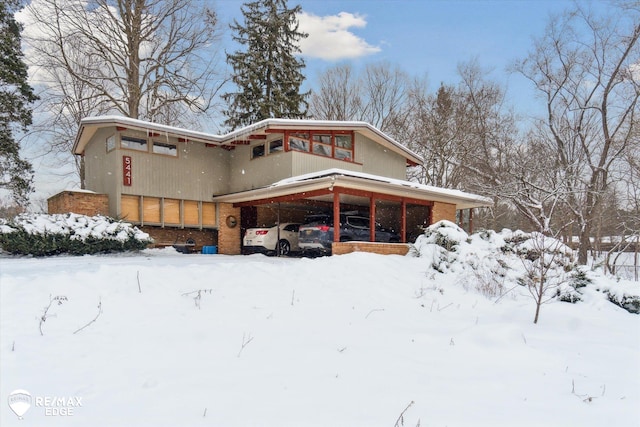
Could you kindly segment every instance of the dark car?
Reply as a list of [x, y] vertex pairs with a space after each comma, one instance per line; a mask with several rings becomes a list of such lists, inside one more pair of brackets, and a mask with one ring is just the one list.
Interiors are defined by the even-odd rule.
[[[300, 226], [299, 231], [298, 244], [301, 251], [307, 255], [314, 254], [327, 255], [331, 253], [334, 234], [333, 221], [333, 216], [326, 214], [306, 216], [304, 225]], [[370, 241], [370, 221], [368, 217], [348, 214], [340, 214], [340, 241]], [[376, 224], [375, 242], [381, 242], [396, 243], [400, 242], [400, 236], [393, 231], [382, 228], [379, 224]]]

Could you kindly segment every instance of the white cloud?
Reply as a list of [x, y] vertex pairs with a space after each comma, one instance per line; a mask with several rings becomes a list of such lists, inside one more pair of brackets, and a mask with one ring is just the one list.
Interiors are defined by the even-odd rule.
[[318, 16], [304, 12], [298, 14], [299, 24], [299, 30], [310, 34], [307, 38], [300, 41], [300, 48], [304, 56], [329, 60], [337, 60], [360, 57], [380, 52], [380, 47], [371, 45], [348, 30], [352, 28], [364, 28], [367, 23], [364, 16], [341, 11], [338, 15]]

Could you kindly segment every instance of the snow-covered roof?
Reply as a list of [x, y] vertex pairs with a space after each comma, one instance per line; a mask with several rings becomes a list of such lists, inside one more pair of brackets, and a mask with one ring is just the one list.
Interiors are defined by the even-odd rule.
[[351, 130], [360, 133], [400, 154], [415, 163], [422, 164], [424, 160], [421, 156], [410, 150], [381, 131], [368, 123], [359, 121], [341, 121], [302, 119], [266, 119], [222, 135], [211, 134], [119, 116], [106, 116], [88, 117], [82, 120], [73, 148], [74, 154], [81, 154], [97, 129], [109, 126], [119, 126], [139, 130], [152, 131], [171, 136], [182, 137], [194, 141], [219, 145], [229, 144], [235, 140], [247, 138], [253, 134], [264, 131], [268, 128], [298, 130]]
[[213, 200], [219, 202], [238, 203], [265, 200], [296, 194], [310, 193], [314, 191], [327, 190], [331, 191], [335, 187], [342, 187], [370, 192], [415, 199], [455, 204], [457, 209], [464, 209], [491, 206], [493, 202], [488, 198], [454, 189], [449, 189], [430, 186], [408, 181], [389, 178], [381, 176], [335, 168], [296, 176], [284, 179], [268, 186], [251, 190], [214, 197]]

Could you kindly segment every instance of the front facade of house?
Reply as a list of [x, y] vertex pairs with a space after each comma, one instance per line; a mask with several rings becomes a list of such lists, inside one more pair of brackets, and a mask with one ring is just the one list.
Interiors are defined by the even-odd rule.
[[356, 210], [377, 222], [400, 231], [405, 241], [414, 237], [421, 227], [441, 219], [455, 220], [456, 210], [486, 206], [488, 201], [478, 196], [417, 185], [406, 182], [406, 167], [423, 163], [421, 158], [370, 125], [360, 122], [269, 119], [224, 135], [213, 135], [121, 117], [106, 116], [83, 119], [74, 146], [74, 153], [84, 157], [86, 189], [100, 196], [100, 212], [78, 212], [88, 193], [63, 192], [50, 199], [50, 211], [73, 210], [79, 213], [99, 213], [126, 220], [142, 227], [158, 242], [169, 243], [190, 237], [201, 245], [216, 244], [220, 253], [236, 254], [241, 252], [240, 242], [243, 230], [253, 226], [286, 221], [301, 222], [309, 213]]

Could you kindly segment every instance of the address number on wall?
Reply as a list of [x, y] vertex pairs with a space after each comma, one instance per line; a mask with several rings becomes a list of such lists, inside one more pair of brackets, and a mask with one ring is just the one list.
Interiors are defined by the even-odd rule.
[[123, 156], [123, 185], [126, 186], [131, 186], [132, 184], [132, 160], [130, 156]]

